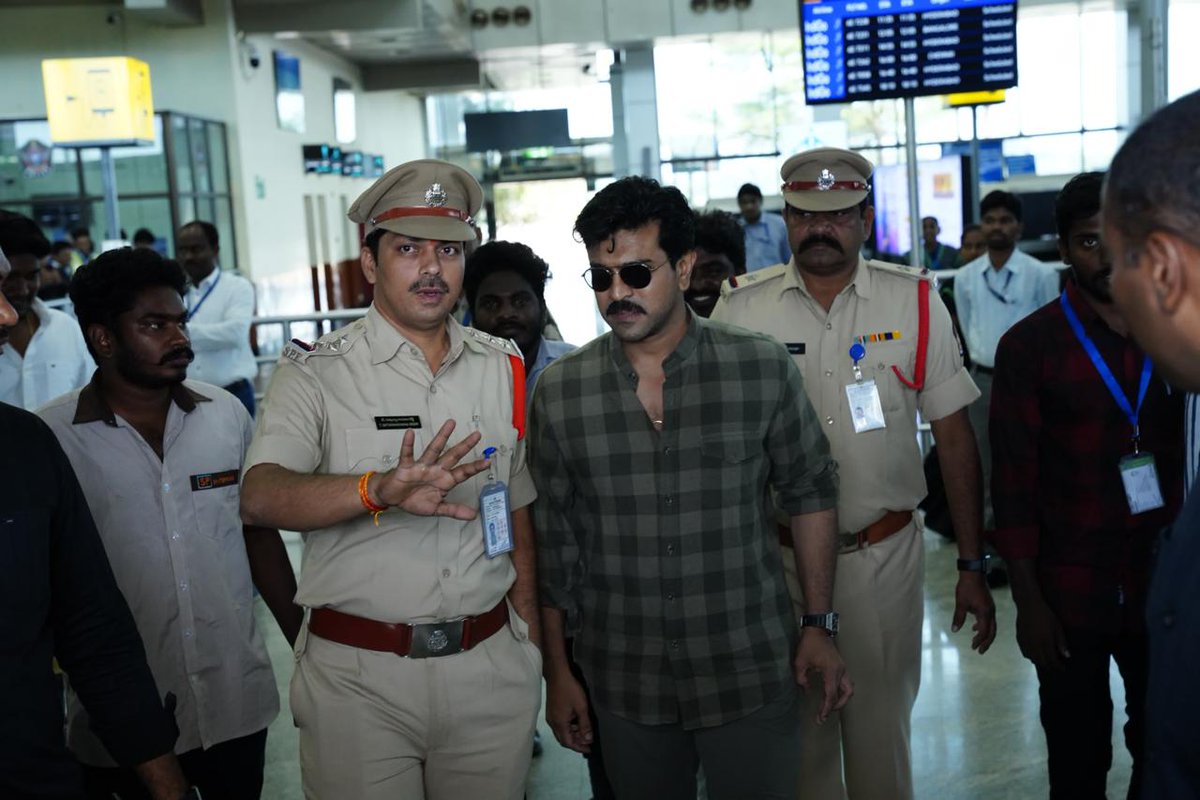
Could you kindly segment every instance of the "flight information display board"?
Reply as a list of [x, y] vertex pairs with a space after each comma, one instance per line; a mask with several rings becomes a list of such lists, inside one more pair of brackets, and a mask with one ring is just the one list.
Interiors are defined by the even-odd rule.
[[993, 0], [842, 0], [801, 2], [806, 103], [820, 104], [1001, 89], [1017, 85], [1016, 3]]

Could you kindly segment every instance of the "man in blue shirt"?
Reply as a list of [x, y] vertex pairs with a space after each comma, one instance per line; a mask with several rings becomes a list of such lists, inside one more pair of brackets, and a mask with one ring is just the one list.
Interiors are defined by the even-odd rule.
[[525, 364], [527, 405], [532, 395], [534, 385], [540, 372], [556, 358], [574, 349], [573, 345], [545, 338], [543, 334], [548, 314], [544, 297], [545, 284], [549, 277], [549, 265], [524, 244], [495, 240], [479, 247], [467, 258], [464, 289], [473, 327], [495, 336], [513, 340], [522, 352]]
[[758, 186], [747, 182], [738, 190], [737, 201], [742, 216], [740, 220], [745, 234], [746, 271], [751, 272], [764, 267], [788, 262], [792, 256], [785, 223], [779, 215], [772, 213], [762, 213], [763, 195]]

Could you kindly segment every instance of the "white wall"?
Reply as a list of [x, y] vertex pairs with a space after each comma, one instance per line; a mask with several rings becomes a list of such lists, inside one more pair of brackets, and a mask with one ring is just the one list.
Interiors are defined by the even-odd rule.
[[[204, 26], [168, 28], [151, 25], [125, 14], [116, 25], [105, 20], [116, 7], [88, 6], [0, 9], [0, 28], [6, 35], [0, 53], [0, 119], [46, 116], [40, 64], [43, 58], [125, 55], [145, 60], [150, 66], [155, 108], [205, 117], [227, 123], [239, 267], [256, 281], [284, 273], [303, 271], [306, 286], [309, 261], [303, 195], [326, 195], [333, 259], [345, 258], [358, 252], [353, 230], [339, 219], [342, 209], [371, 184], [368, 180], [303, 174], [302, 144], [334, 143], [332, 81], [335, 76], [347, 81], [357, 90], [358, 141], [342, 147], [384, 155], [387, 167], [425, 155], [423, 101], [403, 92], [361, 93], [361, 74], [354, 64], [300, 41], [281, 41], [262, 36], [248, 38], [257, 48], [262, 64], [254, 71], [244, 62], [230, 0], [204, 0]], [[280, 48], [301, 59], [301, 81], [306, 103], [306, 133], [298, 134], [279, 130], [275, 115], [272, 50]]]

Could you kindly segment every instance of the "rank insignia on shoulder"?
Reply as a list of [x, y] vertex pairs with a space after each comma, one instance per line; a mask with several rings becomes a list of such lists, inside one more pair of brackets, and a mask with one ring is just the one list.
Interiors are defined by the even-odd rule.
[[300, 348], [307, 352], [311, 352], [315, 350], [315, 345], [304, 341], [298, 338], [292, 338], [290, 342]]

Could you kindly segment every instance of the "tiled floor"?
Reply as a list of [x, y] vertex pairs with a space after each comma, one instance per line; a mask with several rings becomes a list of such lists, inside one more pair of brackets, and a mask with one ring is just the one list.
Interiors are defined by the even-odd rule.
[[[926, 533], [928, 560], [922, 685], [913, 716], [913, 754], [917, 797], [923, 800], [1033, 800], [1047, 795], [1044, 739], [1038, 720], [1037, 684], [1032, 666], [1021, 657], [1013, 637], [1014, 608], [1006, 588], [996, 594], [1000, 631], [996, 643], [984, 657], [970, 651], [969, 623], [958, 635], [948, 632], [953, 609], [954, 549], [935, 534]], [[283, 710], [269, 732], [265, 800], [291, 800], [301, 798], [296, 733], [286, 708], [287, 686], [293, 663], [289, 649], [260, 602], [259, 616], [278, 677]], [[528, 798], [532, 800], [586, 800], [591, 797], [583, 758], [556, 745], [544, 722], [540, 725], [546, 753], [531, 764]], [[1131, 762], [1119, 739], [1124, 711], [1118, 711], [1114, 729], [1114, 765], [1109, 777], [1109, 794], [1113, 799], [1124, 798]], [[1115, 708], [1123, 710], [1123, 692], [1114, 666], [1112, 673]], [[288, 545], [295, 564], [299, 562], [299, 544], [297, 539]]]

